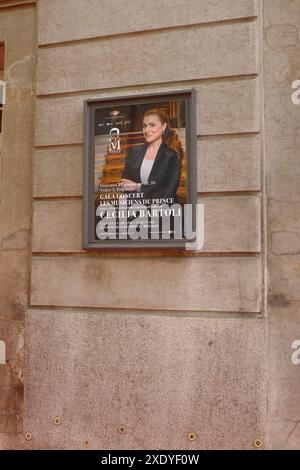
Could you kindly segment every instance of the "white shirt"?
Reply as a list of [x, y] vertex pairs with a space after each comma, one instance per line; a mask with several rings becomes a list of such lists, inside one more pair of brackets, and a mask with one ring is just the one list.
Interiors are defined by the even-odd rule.
[[149, 160], [144, 158], [140, 169], [140, 173], [141, 183], [143, 184], [147, 184], [148, 182], [149, 176], [153, 166], [154, 162], [154, 160]]

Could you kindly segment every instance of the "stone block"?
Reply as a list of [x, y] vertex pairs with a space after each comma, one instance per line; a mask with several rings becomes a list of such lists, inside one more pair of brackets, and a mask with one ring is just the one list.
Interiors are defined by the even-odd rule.
[[[260, 438], [266, 447], [266, 413], [265, 322], [257, 319], [189, 318], [138, 316], [121, 313], [109, 314], [65, 311], [30, 310], [27, 331], [25, 429], [31, 429], [33, 440], [27, 443], [27, 449], [82, 449], [85, 438], [91, 440], [91, 449], [251, 449], [255, 439]], [[61, 426], [53, 426], [54, 416], [61, 417]], [[188, 432], [195, 432], [197, 437], [193, 442], [188, 440]], [[126, 426], [124, 435], [117, 432], [121, 425]]]
[[261, 262], [259, 257], [174, 258], [155, 258], [150, 255], [145, 257], [118, 258], [82, 256], [70, 257], [39, 257], [33, 258], [32, 268], [31, 305], [91, 307], [105, 308], [141, 309], [163, 311], [169, 310], [182, 311], [258, 312], [261, 310]]

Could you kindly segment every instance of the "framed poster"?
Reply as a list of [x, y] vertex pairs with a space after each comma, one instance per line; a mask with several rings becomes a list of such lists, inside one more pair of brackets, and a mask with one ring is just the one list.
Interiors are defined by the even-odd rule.
[[83, 248], [127, 248], [184, 247], [187, 241], [191, 241], [192, 226], [186, 231], [187, 222], [193, 226], [193, 209], [196, 203], [196, 127], [195, 90], [183, 91], [102, 99], [85, 100], [84, 119], [84, 196], [83, 213], [84, 229]]

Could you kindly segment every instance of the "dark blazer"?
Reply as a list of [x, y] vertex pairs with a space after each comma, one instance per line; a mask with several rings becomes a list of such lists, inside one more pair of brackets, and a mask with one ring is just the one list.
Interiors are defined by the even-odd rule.
[[[169, 148], [163, 141], [159, 148], [148, 179], [148, 184], [141, 184], [141, 192], [144, 193], [145, 197], [154, 198], [174, 198], [176, 202], [176, 195], [181, 173], [181, 157], [174, 150]], [[130, 148], [127, 155], [123, 172], [122, 177], [123, 178], [129, 179], [137, 183], [141, 183], [140, 172], [141, 167], [148, 145], [147, 143]]]

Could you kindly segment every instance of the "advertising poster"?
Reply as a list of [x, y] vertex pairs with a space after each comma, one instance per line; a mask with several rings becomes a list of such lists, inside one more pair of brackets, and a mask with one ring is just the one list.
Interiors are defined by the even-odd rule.
[[193, 204], [195, 164], [192, 132], [195, 137], [192, 113], [193, 103], [191, 91], [169, 94], [129, 97], [107, 100], [90, 100], [86, 101], [85, 124], [85, 212], [84, 217], [85, 247], [102, 247], [115, 246], [119, 247], [164, 246], [182, 247], [186, 241], [184, 225], [186, 216], [185, 206]]

